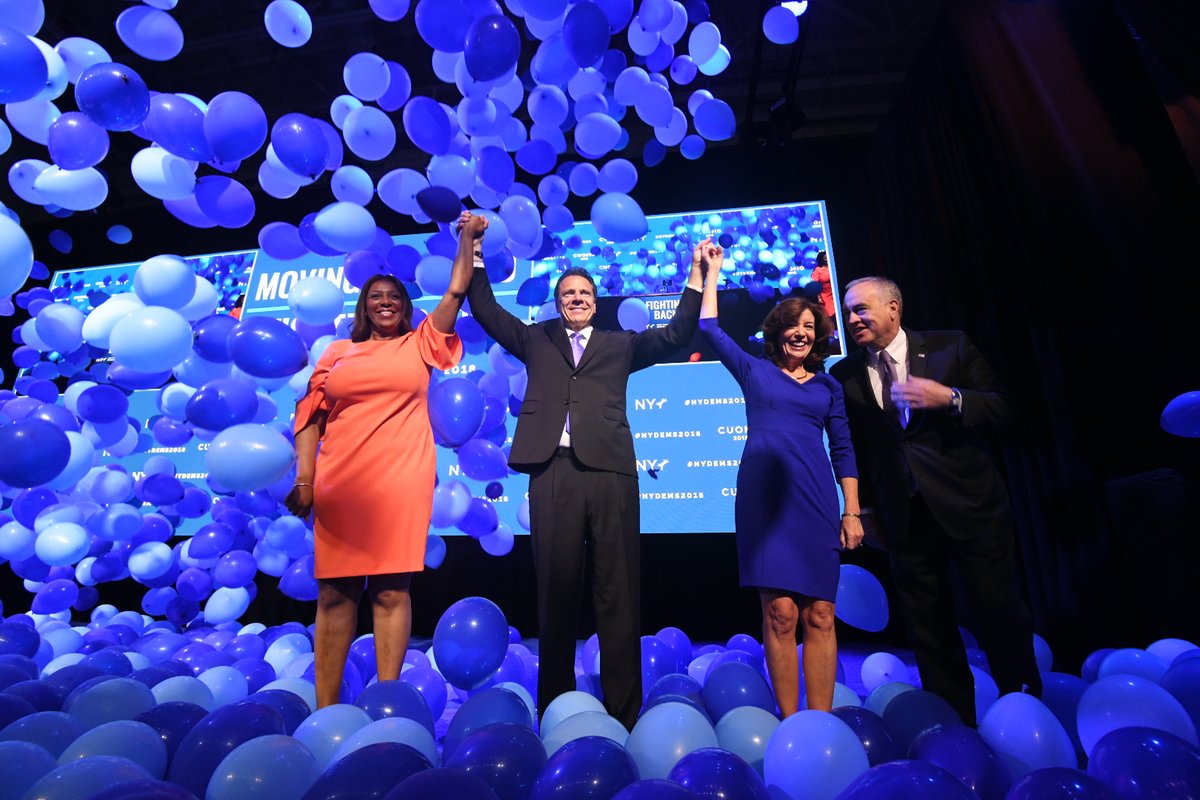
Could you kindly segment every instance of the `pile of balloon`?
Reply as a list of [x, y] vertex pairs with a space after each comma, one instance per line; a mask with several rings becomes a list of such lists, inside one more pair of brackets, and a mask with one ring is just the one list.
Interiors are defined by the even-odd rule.
[[606, 713], [598, 692], [599, 651], [594, 637], [583, 645], [577, 662], [578, 690], [558, 697], [539, 717], [534, 708], [538, 660], [492, 601], [473, 596], [454, 603], [440, 619], [428, 651], [409, 650], [400, 680], [377, 682], [371, 636], [356, 639], [347, 658], [340, 702], [314, 711], [312, 634], [300, 624], [197, 623], [181, 631], [169, 622], [102, 605], [87, 624], [72, 625], [65, 614], [15, 614], [0, 624], [0, 799], [51, 800], [254, 800], [453, 797], [457, 800], [720, 800], [869, 800], [918, 797], [933, 800], [1016, 800], [1196, 797], [1200, 787], [1196, 725], [1200, 717], [1200, 647], [1178, 639], [1159, 640], [1145, 649], [1099, 650], [1086, 660], [1082, 677], [1049, 671], [1050, 649], [1037, 640], [1045, 687], [1041, 700], [1021, 692], [1000, 696], [984, 668], [974, 665], [979, 726], [966, 727], [946, 701], [909, 683], [913, 669], [891, 652], [875, 652], [861, 661], [853, 690], [840, 663], [833, 713], [805, 709], [780, 721], [766, 674], [762, 646], [753, 636], [738, 634], [724, 644], [695, 645], [676, 627], [641, 639], [645, 706], [631, 731]]

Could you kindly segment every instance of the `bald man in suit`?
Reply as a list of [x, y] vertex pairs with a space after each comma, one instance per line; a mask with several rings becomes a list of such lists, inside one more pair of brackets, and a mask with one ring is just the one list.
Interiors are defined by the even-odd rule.
[[843, 299], [848, 332], [860, 348], [830, 369], [842, 384], [859, 468], [864, 522], [878, 530], [889, 547], [895, 584], [924, 688], [945, 697], [967, 724], [975, 725], [974, 681], [957, 624], [949, 573], [952, 564], [963, 579], [977, 623], [977, 635], [1001, 693], [1026, 690], [1040, 695], [1041, 681], [1034, 656], [1031, 615], [1016, 589], [1014, 524], [1007, 489], [982, 434], [1007, 422], [1008, 401], [993, 370], [962, 331], [917, 331], [901, 327], [902, 297], [898, 286], [888, 278], [870, 277], [850, 282]]

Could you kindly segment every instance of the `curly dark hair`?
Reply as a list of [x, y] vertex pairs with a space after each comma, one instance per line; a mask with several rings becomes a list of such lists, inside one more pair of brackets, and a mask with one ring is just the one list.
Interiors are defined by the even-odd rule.
[[803, 313], [807, 311], [812, 313], [814, 320], [814, 343], [803, 365], [808, 369], [815, 370], [822, 368], [823, 362], [830, 351], [830, 341], [833, 331], [833, 323], [819, 305], [802, 298], [791, 297], [781, 301], [769, 312], [762, 325], [765, 355], [777, 365], [783, 366], [783, 358], [779, 341], [784, 331], [797, 326]]
[[376, 274], [367, 280], [362, 287], [355, 309], [353, 323], [351, 329], [351, 341], [356, 342], [366, 341], [371, 335], [372, 327], [367, 315], [367, 298], [374, 284], [383, 281], [391, 282], [398, 290], [402, 297], [401, 306], [401, 323], [399, 327], [399, 335], [403, 335], [413, 330], [412, 322], [413, 306], [409, 294], [399, 279], [394, 276], [386, 274]]

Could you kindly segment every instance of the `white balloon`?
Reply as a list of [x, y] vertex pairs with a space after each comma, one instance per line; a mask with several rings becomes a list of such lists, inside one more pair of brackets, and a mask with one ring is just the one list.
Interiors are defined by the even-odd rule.
[[11, 127], [27, 139], [42, 145], [47, 145], [49, 127], [61, 114], [58, 108], [50, 101], [35, 98], [15, 103], [10, 103], [5, 106], [5, 112]]
[[35, 188], [50, 202], [63, 208], [78, 211], [91, 210], [102, 204], [107, 197], [108, 191], [107, 182], [102, 173], [91, 167], [79, 170], [63, 170], [55, 165], [40, 174], [35, 182]]
[[114, 295], [90, 312], [84, 320], [82, 331], [85, 342], [100, 348], [108, 349], [110, 336], [113, 328], [121, 319], [144, 305], [133, 291]]
[[60, 55], [48, 44], [34, 37], [30, 37], [31, 41], [37, 46], [46, 60], [48, 69], [48, 76], [45, 88], [35, 96], [34, 100], [52, 101], [62, 95], [68, 84], [68, 73], [66, 64]]
[[131, 170], [133, 178], [140, 188], [148, 194], [162, 200], [179, 200], [189, 196], [194, 192], [196, 181], [194, 164], [187, 160], [171, 154], [158, 146], [145, 148], [137, 153], [131, 161]]

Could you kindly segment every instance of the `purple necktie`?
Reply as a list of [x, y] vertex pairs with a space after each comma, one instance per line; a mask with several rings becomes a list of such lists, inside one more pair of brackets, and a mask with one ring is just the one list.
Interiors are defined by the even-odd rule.
[[903, 427], [906, 427], [910, 416], [910, 411], [906, 405], [901, 406], [895, 403], [891, 393], [892, 387], [896, 380], [896, 376], [892, 359], [886, 351], [879, 351], [878, 360], [881, 382], [881, 397], [883, 410]]
[[[576, 331], [569, 334], [574, 363], [577, 367], [584, 351], [584, 337], [582, 332]], [[566, 423], [566, 432], [569, 434], [571, 430], [570, 415], [568, 411]]]

